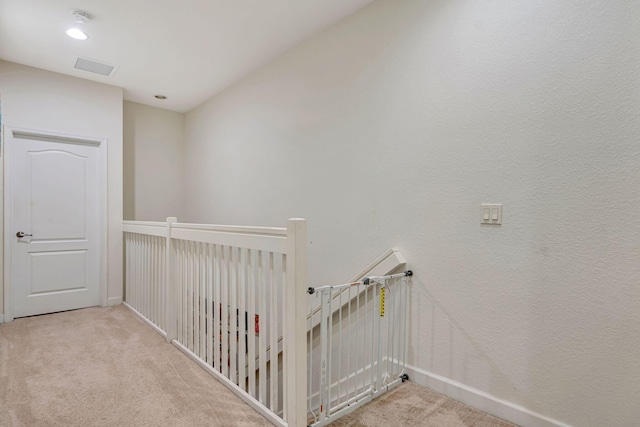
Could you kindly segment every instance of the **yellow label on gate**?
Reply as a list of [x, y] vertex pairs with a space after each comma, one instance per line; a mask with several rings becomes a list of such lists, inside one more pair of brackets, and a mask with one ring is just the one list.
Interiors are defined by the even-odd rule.
[[385, 287], [381, 287], [380, 292], [380, 317], [384, 317], [385, 311]]

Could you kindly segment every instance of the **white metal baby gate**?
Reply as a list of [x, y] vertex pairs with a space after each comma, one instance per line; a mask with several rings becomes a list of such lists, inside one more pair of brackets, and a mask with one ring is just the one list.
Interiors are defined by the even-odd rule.
[[[290, 219], [286, 228], [227, 226], [178, 223], [176, 218], [168, 218], [166, 222], [123, 221], [126, 254], [125, 258], [126, 304], [157, 331], [276, 425], [287, 426], [325, 425], [374, 397], [403, 379], [406, 354], [406, 283], [399, 284], [401, 275], [374, 278], [345, 286], [320, 287], [310, 296], [307, 292], [307, 251], [306, 220]], [[357, 335], [367, 346], [357, 349], [344, 342], [349, 334]], [[382, 292], [386, 306], [379, 305]], [[380, 317], [380, 309], [385, 307], [385, 317]], [[374, 352], [365, 353], [369, 345]]]
[[408, 340], [407, 329], [408, 314], [406, 310], [409, 293], [408, 278], [414, 273], [407, 271], [399, 274], [366, 278], [358, 282], [307, 289], [313, 301], [308, 319], [308, 351], [307, 406], [310, 412], [309, 425], [316, 427], [324, 426], [349, 413], [409, 378], [405, 371]]

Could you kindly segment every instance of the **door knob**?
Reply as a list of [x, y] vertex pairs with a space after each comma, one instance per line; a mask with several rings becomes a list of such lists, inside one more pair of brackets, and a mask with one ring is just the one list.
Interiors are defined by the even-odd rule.
[[33, 235], [31, 234], [27, 234], [21, 231], [18, 231], [16, 234], [17, 237], [20, 238], [26, 237], [29, 236], [29, 237]]

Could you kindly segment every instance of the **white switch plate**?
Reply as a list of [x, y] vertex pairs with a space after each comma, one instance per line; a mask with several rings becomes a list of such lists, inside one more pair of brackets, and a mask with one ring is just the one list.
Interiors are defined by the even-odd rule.
[[481, 204], [481, 224], [489, 224], [498, 225], [502, 224], [502, 204]]

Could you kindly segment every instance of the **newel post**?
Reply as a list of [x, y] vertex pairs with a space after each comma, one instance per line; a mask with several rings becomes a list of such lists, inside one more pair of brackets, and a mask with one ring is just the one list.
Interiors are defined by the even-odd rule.
[[285, 376], [284, 405], [284, 418], [289, 427], [302, 427], [307, 425], [307, 312], [306, 292], [307, 286], [307, 238], [306, 219], [288, 219], [287, 228], [286, 282], [284, 318], [285, 337], [284, 350], [284, 372]]
[[173, 224], [177, 222], [177, 217], [168, 217], [166, 220], [166, 232], [165, 255], [165, 275], [164, 279], [165, 287], [165, 316], [166, 338], [168, 343], [177, 338], [177, 322], [175, 282], [173, 275], [174, 262], [175, 258], [171, 238], [171, 229]]

